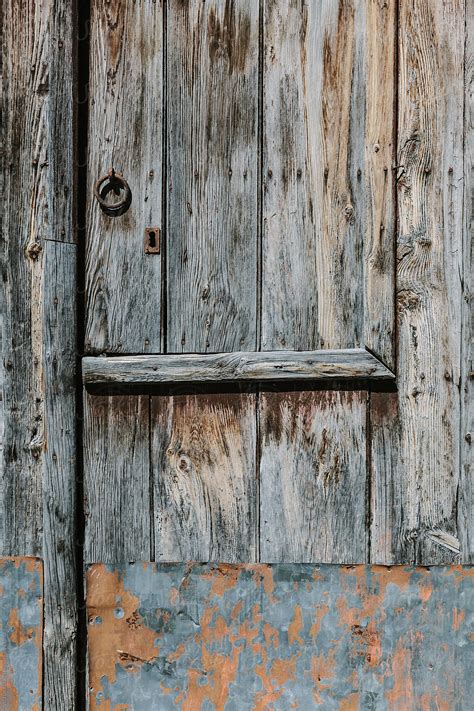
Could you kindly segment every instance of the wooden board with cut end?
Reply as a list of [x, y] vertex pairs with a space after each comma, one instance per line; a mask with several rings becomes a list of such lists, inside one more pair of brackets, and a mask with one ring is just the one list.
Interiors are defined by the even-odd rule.
[[258, 502], [257, 491], [255, 394], [232, 394], [218, 395], [198, 394], [152, 398], [151, 424], [152, 428], [151, 451], [154, 486], [155, 528], [155, 559], [163, 561], [196, 560], [201, 561], [218, 560], [230, 562], [255, 561], [258, 553]]
[[332, 2], [290, 2], [274, 0], [265, 3], [263, 89], [263, 157], [262, 350], [285, 348], [307, 349], [369, 346], [389, 367], [394, 365], [394, 197], [393, 188], [396, 1], [380, 3], [370, 0], [336, 0]]
[[382, 394], [375, 399], [372, 411], [373, 435], [371, 453], [375, 508], [371, 533], [373, 561], [385, 563], [407, 562], [429, 565], [459, 560], [460, 540], [458, 503], [460, 495], [460, 417], [461, 329], [463, 289], [463, 155], [465, 6], [463, 0], [439, 1], [415, 0], [410, 3], [401, 3], [399, 20], [398, 211], [397, 303], [398, 327], [397, 397], [387, 407]]
[[256, 349], [257, 197], [258, 144], [257, 136], [259, 3], [254, 0], [240, 0], [234, 3], [218, 0], [211, 3], [184, 3], [179, 0], [168, 2], [167, 119], [168, 123], [167, 228], [167, 352], [211, 352]]
[[259, 410], [260, 472], [260, 559], [264, 562], [355, 562], [366, 559], [368, 544], [366, 526], [366, 393], [358, 391], [324, 391], [318, 392], [261, 393]]
[[179, 383], [214, 383], [224, 385], [228, 383], [278, 381], [325, 381], [346, 380], [387, 381], [394, 380], [395, 375], [366, 349], [347, 349], [333, 350], [325, 349], [317, 351], [242, 352], [214, 354], [191, 354], [107, 357], [91, 357], [83, 359], [83, 382], [89, 386], [101, 386], [131, 384], [142, 386]]
[[[161, 227], [162, 175], [162, 5], [161, 1], [132, 3], [115, 0], [98, 0], [92, 3], [90, 46], [88, 171], [86, 229], [86, 352], [98, 353], [160, 352], [161, 348], [161, 259], [159, 254], [146, 254], [144, 247], [145, 228]], [[94, 183], [112, 168], [124, 175], [132, 190], [132, 202], [128, 211], [120, 217], [111, 217], [103, 213], [93, 194]]]

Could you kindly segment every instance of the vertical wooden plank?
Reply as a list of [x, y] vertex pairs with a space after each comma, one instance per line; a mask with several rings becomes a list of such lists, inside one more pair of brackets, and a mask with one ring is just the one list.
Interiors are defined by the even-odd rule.
[[195, 560], [200, 561], [218, 560], [232, 562], [255, 561], [257, 554], [257, 489], [255, 456], [256, 446], [255, 394], [182, 395], [171, 397], [153, 397], [152, 402], [152, 462], [154, 481], [156, 560], [169, 561]]
[[[398, 361], [398, 402], [389, 405], [399, 423], [384, 434], [381, 428], [390, 428], [391, 416], [387, 418], [385, 408], [373, 410], [373, 428], [381, 435], [374, 437], [372, 449], [374, 499], [380, 508], [374, 515], [371, 538], [379, 562], [413, 562], [423, 564], [451, 562], [459, 557], [458, 505], [460, 461], [460, 377], [462, 297], [463, 117], [464, 94], [463, 81], [465, 13], [463, 0], [416, 1], [400, 5], [399, 40], [399, 69], [398, 204], [399, 220], [397, 282], [399, 354]], [[397, 454], [392, 466], [385, 460], [388, 445]], [[391, 479], [389, 490], [383, 491], [388, 475]], [[389, 445], [380, 444], [389, 437], [396, 439]], [[391, 499], [384, 498], [391, 489]]]
[[[145, 227], [161, 227], [162, 154], [162, 2], [123, 3], [118, 0], [95, 0], [92, 4], [90, 48], [88, 183], [86, 270], [86, 351], [124, 353], [160, 352], [161, 263], [160, 254], [144, 254]], [[103, 214], [93, 195], [94, 182], [113, 168], [118, 172], [122, 172], [132, 191], [132, 203], [128, 212], [117, 218]]]
[[461, 465], [459, 508], [459, 531], [462, 555], [462, 560], [467, 563], [474, 563], [474, 495], [472, 461], [472, 442], [474, 435], [473, 345], [474, 329], [473, 291], [474, 209], [474, 38], [472, 29], [474, 25], [474, 2], [467, 0], [466, 5], [465, 65], [464, 69], [465, 89], [464, 120], [464, 195], [463, 254], [462, 258], [464, 299], [462, 316], [461, 373]]
[[167, 111], [168, 133], [168, 170], [167, 267], [168, 271], [167, 330], [169, 352], [255, 350], [256, 344], [257, 194], [258, 145], [257, 137], [259, 3], [254, 0], [214, 0], [208, 3], [184, 3], [179, 0], [170, 0], [168, 11]]
[[260, 411], [261, 448], [260, 537], [261, 561], [266, 562], [327, 562], [349, 563], [365, 560], [367, 552], [366, 507], [366, 394], [362, 392], [312, 391], [314, 392], [262, 393]]
[[84, 549], [84, 563], [99, 561], [110, 563], [133, 560], [140, 556], [144, 559], [151, 559], [151, 521], [149, 439], [149, 398], [145, 396], [132, 396], [116, 395], [110, 396], [85, 394], [84, 440], [84, 485], [86, 526]]
[[343, 0], [317, 3], [276, 0], [265, 1], [263, 110], [264, 170], [262, 276], [262, 348], [342, 348], [367, 344], [390, 365], [393, 361], [393, 233], [394, 229], [392, 180], [394, 77], [395, 0], [382, 3], [371, 0]]
[[75, 532], [75, 411], [76, 305], [75, 186], [74, 122], [75, 114], [75, 20], [72, 6], [52, 0], [7, 2], [2, 11], [4, 100], [5, 115], [3, 123], [4, 215], [2, 242], [2, 270], [5, 314], [3, 340], [5, 425], [0, 510], [0, 552], [5, 555], [38, 555], [44, 559], [45, 577], [44, 666], [43, 708], [48, 709], [76, 708], [76, 667]]
[[76, 635], [77, 619], [75, 546], [76, 542], [76, 441], [77, 431], [76, 408], [76, 291], [75, 287], [76, 267], [76, 245], [44, 241], [43, 342], [44, 411], [43, 452], [43, 550], [45, 591], [44, 662], [45, 704], [47, 709], [64, 709], [65, 698], [73, 710], [76, 697]]

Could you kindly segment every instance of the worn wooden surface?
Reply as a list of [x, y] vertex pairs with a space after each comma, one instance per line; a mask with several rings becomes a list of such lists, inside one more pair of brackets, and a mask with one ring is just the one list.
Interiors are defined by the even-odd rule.
[[2, 279], [5, 311], [3, 341], [5, 423], [0, 508], [0, 554], [40, 556], [44, 559], [45, 591], [43, 709], [75, 709], [76, 642], [75, 519], [75, 445], [76, 263], [74, 198], [75, 152], [74, 19], [70, 8], [52, 0], [3, 1], [3, 116], [2, 128], [4, 177], [2, 251]]
[[262, 349], [285, 348], [311, 349], [352, 347], [367, 344], [388, 364], [394, 363], [393, 252], [394, 223], [392, 162], [394, 153], [395, 21], [396, 0], [380, 3], [370, 0], [341, 1], [317, 3], [274, 0], [264, 3], [263, 154], [262, 339]]
[[258, 142], [257, 137], [259, 3], [252, 0], [241, 0], [235, 3], [219, 0], [208, 3], [184, 3], [179, 0], [170, 0], [167, 13], [167, 115], [168, 171], [166, 188], [167, 202], [167, 341], [169, 352], [195, 351], [204, 352], [250, 350], [256, 348], [257, 199]]
[[281, 565], [212, 565], [138, 563], [121, 566], [94, 565], [87, 571], [90, 701], [91, 709], [122, 708], [197, 711], [211, 708], [242, 711], [304, 709], [372, 709], [376, 711], [423, 709], [468, 709], [474, 690], [469, 661], [470, 615], [473, 610], [473, 569], [459, 567], [424, 569], [400, 567]]
[[[161, 347], [161, 259], [159, 254], [144, 254], [144, 236], [146, 227], [161, 227], [162, 163], [162, 2], [123, 3], [118, 0], [95, 0], [91, 5], [89, 100], [88, 185], [86, 264], [86, 351], [120, 353], [159, 352]], [[93, 195], [93, 183], [113, 168], [123, 174], [133, 192], [131, 208], [123, 216], [112, 218], [103, 213]]]
[[320, 391], [316, 392], [265, 393], [260, 394], [260, 449], [261, 453], [260, 474], [260, 560], [264, 562], [342, 562], [349, 563], [367, 559], [366, 503], [367, 472], [366, 461], [366, 408], [367, 394], [363, 392]]
[[464, 288], [462, 308], [461, 379], [461, 426], [460, 433], [461, 455], [459, 511], [458, 510], [459, 534], [463, 561], [474, 564], [474, 493], [472, 455], [472, 444], [474, 436], [474, 365], [473, 361], [474, 313], [474, 280], [473, 275], [474, 261], [473, 257], [474, 249], [474, 34], [472, 30], [474, 26], [474, 3], [466, 2], [466, 30], [472, 29], [466, 35], [464, 77], [465, 85], [464, 118], [464, 206], [462, 262], [463, 266], [463, 282]]
[[149, 440], [149, 398], [124, 396], [85, 396], [84, 448], [84, 502], [86, 523], [84, 549], [84, 561], [89, 562], [98, 560], [108, 562], [132, 560], [138, 549], [146, 557], [151, 557], [151, 492]]
[[182, 395], [168, 398], [156, 397], [152, 399], [151, 423], [152, 427], [151, 451], [154, 488], [155, 560], [172, 561], [195, 560], [199, 561], [218, 560], [233, 562], [258, 560], [258, 491], [256, 469], [255, 395], [245, 394], [212, 395]]
[[83, 359], [83, 379], [86, 385], [126, 384], [205, 383], [218, 383], [302, 380], [333, 380], [342, 379], [393, 380], [395, 375], [366, 349], [340, 349], [340, 350], [252, 352], [239, 352], [228, 354], [186, 354], [153, 356], [91, 357]]
[[4, 711], [39, 711], [42, 707], [43, 661], [42, 649], [43, 631], [43, 569], [41, 560], [29, 557], [0, 558], [0, 708]]
[[418, 0], [401, 4], [399, 23], [398, 216], [397, 304], [398, 336], [397, 397], [377, 396], [372, 422], [379, 434], [373, 438], [372, 452], [375, 513], [371, 535], [375, 562], [407, 562], [431, 564], [457, 561], [460, 550], [460, 527], [473, 526], [463, 517], [459, 517], [460, 482], [464, 488], [461, 499], [469, 486], [465, 477], [460, 479], [460, 409], [461, 323], [463, 286], [463, 113], [464, 97], [463, 76], [465, 31], [464, 2], [457, 0], [434, 2]]

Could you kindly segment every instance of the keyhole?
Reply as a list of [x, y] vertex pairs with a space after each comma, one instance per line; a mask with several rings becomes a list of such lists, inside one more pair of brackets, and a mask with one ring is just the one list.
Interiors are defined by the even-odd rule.
[[146, 254], [160, 254], [160, 229], [157, 227], [149, 227], [145, 229], [144, 246], [144, 250]]

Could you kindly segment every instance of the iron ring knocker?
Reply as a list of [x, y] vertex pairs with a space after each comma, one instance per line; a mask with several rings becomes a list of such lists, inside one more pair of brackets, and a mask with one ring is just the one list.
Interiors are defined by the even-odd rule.
[[[94, 195], [98, 202], [102, 211], [107, 215], [111, 217], [117, 217], [124, 214], [129, 208], [132, 200], [132, 196], [131, 189], [121, 173], [116, 173], [113, 167], [106, 175], [102, 177], [95, 183], [94, 190]], [[124, 192], [124, 197], [116, 203], [108, 203], [104, 200], [112, 190], [118, 197], [123, 190]]]

